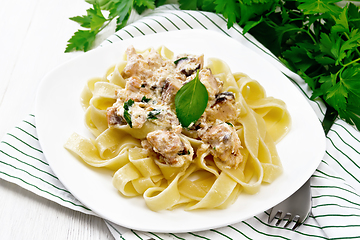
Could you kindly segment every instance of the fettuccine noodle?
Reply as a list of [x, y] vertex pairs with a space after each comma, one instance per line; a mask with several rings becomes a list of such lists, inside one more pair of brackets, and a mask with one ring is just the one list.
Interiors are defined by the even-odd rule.
[[[85, 111], [85, 123], [95, 139], [89, 139], [73, 132], [64, 147], [74, 153], [91, 166], [108, 168], [114, 170], [113, 185], [126, 197], [142, 196], [150, 210], [157, 211], [184, 206], [185, 211], [203, 208], [225, 208], [234, 203], [242, 191], [253, 194], [259, 191], [262, 183], [272, 183], [282, 172], [282, 166], [275, 146], [289, 131], [291, 119], [283, 101], [267, 96], [264, 89], [259, 83], [243, 73], [233, 73], [224, 61], [214, 58], [208, 59], [207, 66], [203, 67], [203, 56], [182, 55], [175, 58], [173, 52], [163, 46], [156, 50], [150, 49], [139, 52], [130, 47], [120, 62], [108, 70], [103, 77], [89, 80], [81, 96], [81, 103]], [[181, 127], [176, 118], [173, 101], [174, 95], [184, 83], [194, 78], [196, 70], [200, 70], [200, 80], [208, 90], [209, 96], [208, 106], [200, 119], [188, 128]]]

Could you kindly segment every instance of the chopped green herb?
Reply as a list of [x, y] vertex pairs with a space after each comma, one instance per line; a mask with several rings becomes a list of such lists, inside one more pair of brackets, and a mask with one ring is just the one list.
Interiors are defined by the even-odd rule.
[[181, 58], [180, 58], [174, 61], [174, 64], [177, 65], [179, 61], [184, 60], [189, 58], [187, 57], [183, 57]]
[[160, 114], [161, 110], [155, 109], [151, 111], [148, 113], [148, 114], [147, 118], [150, 119], [155, 120], [153, 119], [158, 119], [156, 116]]
[[131, 117], [130, 113], [128, 112], [130, 107], [134, 104], [134, 101], [131, 99], [130, 99], [126, 102], [125, 102], [123, 106], [124, 110], [124, 118], [130, 127], [132, 128], [132, 124]]
[[146, 96], [143, 96], [142, 100], [141, 98], [141, 102], [148, 103], [151, 99], [150, 98], [146, 98]]
[[232, 127], [234, 127], [232, 123], [228, 122], [225, 123], [229, 125]]
[[134, 104], [134, 100], [130, 99], [126, 102], [125, 101], [123, 108], [124, 106], [124, 109], [128, 111], [129, 110], [129, 106], [130, 107]]
[[124, 113], [124, 118], [130, 127], [132, 128], [132, 125], [131, 116], [127, 110], [125, 110]]
[[190, 151], [185, 149], [181, 150], [183, 151], [178, 152], [178, 155], [181, 155], [179, 156], [184, 155], [190, 155]]

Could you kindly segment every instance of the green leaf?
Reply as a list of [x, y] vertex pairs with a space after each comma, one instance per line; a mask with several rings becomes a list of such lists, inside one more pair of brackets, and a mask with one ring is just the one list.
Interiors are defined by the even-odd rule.
[[113, 7], [110, 9], [109, 14], [109, 18], [112, 18], [117, 17], [117, 29], [120, 28], [121, 28], [126, 25], [127, 21], [129, 18], [133, 5], [133, 0], [112, 0], [113, 2]]
[[[299, 74], [304, 80], [313, 91], [317, 90], [316, 89], [316, 85], [317, 79], [313, 78], [314, 77], [309, 77], [309, 76], [302, 72], [299, 73]], [[314, 94], [313, 95], [314, 97]]]
[[350, 92], [348, 95], [348, 100], [347, 111], [353, 112], [355, 114], [359, 116], [360, 116], [360, 111], [359, 104], [360, 106], [360, 101], [359, 97], [355, 95]]
[[87, 15], [73, 17], [69, 19], [72, 20], [80, 24], [82, 27], [89, 28], [92, 30], [94, 30], [98, 29], [107, 21], [104, 17], [101, 11], [99, 4], [96, 1], [93, 5], [93, 8], [88, 9], [87, 11]]
[[232, 127], [234, 127], [234, 125], [232, 123], [228, 122], [225, 123]]
[[150, 119], [155, 120], [153, 119], [157, 119], [159, 118], [155, 117], [161, 113], [161, 110], [157, 109], [153, 109], [155, 110], [150, 111], [148, 114], [147, 118]]
[[320, 55], [316, 55], [314, 58], [316, 61], [317, 62], [320, 64], [324, 65], [335, 64], [336, 61], [332, 58], [325, 56], [322, 54], [318, 54]]
[[187, 57], [182, 57], [174, 61], [174, 64], [177, 65], [179, 61], [184, 60], [189, 58]]
[[216, 5], [215, 9], [217, 13], [220, 13], [228, 20], [227, 25], [228, 29], [229, 27], [230, 29], [240, 16], [239, 11], [240, 13], [240, 9], [239, 2], [236, 0], [226, 0], [228, 1], [220, 0], [215, 0], [214, 2]]
[[359, 29], [360, 27], [360, 12], [358, 7], [352, 3], [351, 2], [348, 6], [348, 10], [347, 14], [349, 26], [350, 28], [354, 28]]
[[346, 99], [348, 95], [348, 92], [344, 85], [340, 82], [336, 84], [329, 89], [328, 89], [325, 99], [328, 104], [332, 106], [338, 111], [346, 109], [346, 103], [347, 103]]
[[335, 60], [335, 65], [338, 65], [342, 59], [346, 56], [346, 52], [345, 52], [347, 44], [346, 46], [345, 44], [345, 48], [342, 49], [342, 45], [343, 45], [345, 41], [339, 36], [335, 33], [328, 35], [325, 33], [321, 33], [320, 36], [320, 40], [319, 47], [320, 51], [327, 55]]
[[73, 36], [68, 40], [68, 44], [65, 50], [65, 52], [70, 52], [74, 50], [80, 50], [85, 52], [89, 50], [90, 50], [91, 47], [96, 37], [97, 31], [85, 30], [77, 30], [79, 31], [75, 32]]
[[99, 29], [107, 20], [104, 17], [102, 13], [99, 5], [98, 4], [94, 4], [93, 7], [94, 7], [93, 9], [91, 8], [87, 10], [89, 16], [91, 16], [91, 20], [90, 25], [91, 30]]
[[240, 0], [238, 1], [247, 5], [250, 5], [258, 3], [265, 3], [274, 2], [274, 0]]
[[141, 102], [147, 103], [152, 99], [150, 98], [146, 98], [146, 96], [143, 96], [142, 100], [141, 98]]
[[331, 51], [332, 48], [334, 44], [333, 42], [333, 38], [332, 40], [329, 35], [325, 33], [321, 33], [320, 36], [319, 48], [321, 51], [322, 52], [330, 56], [334, 57]]
[[358, 29], [355, 29], [351, 31], [347, 41], [341, 41], [342, 45], [340, 47], [337, 62], [338, 64], [341, 61], [352, 52], [358, 51], [357, 50], [357, 48], [360, 47], [360, 33], [358, 33]]
[[203, 0], [202, 3], [203, 4], [198, 4], [198, 8], [203, 11], [215, 12], [215, 9], [216, 5], [213, 0]]
[[178, 1], [180, 5], [180, 9], [185, 10], [196, 10], [197, 8], [197, 0], [178, 0]]
[[306, 49], [301, 47], [295, 46], [293, 46], [288, 50], [283, 53], [283, 55], [287, 60], [292, 62], [295, 65], [296, 69], [301, 70], [299, 71], [306, 72], [313, 64], [313, 62], [309, 57]]
[[[339, 112], [339, 116], [343, 119], [348, 123], [352, 125], [355, 125], [358, 130], [360, 129], [360, 119], [359, 114], [357, 114], [352, 111], [350, 111], [354, 109], [350, 108], [345, 110], [340, 110]], [[354, 110], [356, 109], [355, 107]], [[358, 109], [358, 106], [357, 107]]]
[[155, 1], [153, 0], [134, 0], [133, 8], [139, 13], [137, 14], [142, 14], [145, 10], [150, 9], [155, 9]]
[[134, 104], [134, 100], [130, 99], [128, 101], [124, 103], [123, 108], [128, 111], [130, 107]]
[[163, 5], [166, 4], [167, 0], [155, 0], [155, 6], [158, 7]]
[[340, 12], [341, 8], [333, 4], [341, 1], [339, 0], [300, 0], [297, 2], [301, 2], [301, 4], [297, 7], [301, 10], [303, 10], [304, 14], [309, 14], [309, 15], [313, 14], [317, 14], [330, 13], [336, 15]]
[[84, 0], [88, 3], [91, 4], [95, 4], [95, 3], [99, 4], [100, 8], [101, 7], [108, 4], [108, 3], [112, 1], [110, 0]]
[[335, 24], [331, 29], [332, 33], [336, 33], [349, 32], [349, 28], [347, 16], [347, 7], [343, 7], [345, 8], [343, 10], [335, 20]]
[[76, 22], [80, 24], [80, 26], [84, 27], [85, 28], [90, 28], [91, 17], [87, 15], [82, 15], [84, 16], [77, 16], [69, 18], [71, 20]]
[[132, 123], [131, 116], [127, 110], [124, 110], [124, 118], [130, 127], [132, 128]]
[[[239, 24], [241, 25], [245, 24], [249, 21], [253, 21], [257, 22], [260, 18], [260, 17], [264, 15], [265, 12], [270, 11], [272, 10], [275, 1], [273, 2], [269, 1], [271, 2], [260, 4], [262, 3], [255, 3], [250, 5], [243, 3], [240, 2], [239, 7], [241, 9], [237, 10], [240, 14], [239, 18], [240, 18]], [[256, 17], [259, 16], [259, 18]]]
[[134, 101], [131, 99], [130, 99], [126, 102], [125, 102], [123, 106], [124, 110], [124, 115], [123, 113], [124, 118], [130, 127], [132, 128], [132, 124], [131, 117], [130, 113], [128, 112], [130, 107], [134, 104]]
[[199, 71], [197, 71], [196, 77], [192, 80], [187, 83], [180, 88], [175, 97], [175, 101], [176, 113], [178, 118], [180, 122], [183, 127], [189, 127], [190, 123], [195, 123], [201, 116], [205, 110], [207, 105], [208, 99], [208, 93], [206, 88], [201, 82], [198, 76]]
[[336, 82], [336, 76], [334, 75], [323, 75], [319, 77], [318, 81], [320, 85], [321, 86], [314, 89], [313, 88], [313, 93], [311, 97], [312, 101], [313, 100], [317, 97], [321, 96], [325, 96], [328, 90], [329, 89], [333, 86], [333, 82]]
[[86, 52], [90, 49], [100, 29], [104, 24], [108, 20], [104, 18], [99, 5], [96, 1], [93, 4], [93, 8], [87, 9], [87, 15], [73, 17], [69, 19], [79, 23], [82, 27], [90, 29], [88, 30], [78, 30], [68, 41], [68, 45], [64, 52], [69, 52], [75, 50], [80, 50]]
[[134, 0], [134, 5], [139, 6], [139, 7], [143, 6], [149, 9], [155, 9], [155, 1], [153, 0]]
[[242, 34], [246, 34], [249, 30], [261, 23], [263, 20], [262, 16], [258, 21], [247, 21], [244, 27], [243, 26], [243, 30]]
[[347, 88], [349, 92], [351, 92], [355, 95], [360, 98], [360, 68], [359, 66], [357, 67], [348, 67], [342, 72], [341, 77], [341, 81], [343, 85]]

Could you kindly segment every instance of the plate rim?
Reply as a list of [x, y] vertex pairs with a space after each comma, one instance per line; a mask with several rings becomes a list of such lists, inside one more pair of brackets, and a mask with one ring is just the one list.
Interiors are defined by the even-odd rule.
[[[117, 42], [103, 47], [92, 50], [82, 55], [76, 57], [60, 65], [56, 68], [49, 72], [42, 80], [38, 88], [35, 103], [36, 101], [35, 110], [35, 121], [37, 126], [37, 130], [40, 144], [42, 148], [46, 159], [52, 154], [49, 154], [47, 144], [44, 143], [45, 139], [44, 135], [44, 131], [42, 128], [42, 120], [38, 119], [44, 116], [38, 111], [41, 111], [41, 95], [44, 90], [43, 88], [46, 84], [47, 79], [52, 76], [56, 72], [72, 63], [80, 60], [86, 56], [92, 56], [89, 54], [95, 55], [104, 51], [104, 49], [108, 49], [115, 48], [119, 45], [129, 42], [134, 41], [134, 39], [145, 39], [149, 37], [154, 38], [156, 34], [157, 37], [173, 35], [179, 35], [180, 33], [186, 35], [192, 35], [195, 33], [199, 35], [205, 34], [206, 35], [216, 35], [220, 38], [226, 39], [240, 45], [244, 48], [251, 52], [258, 57], [263, 59], [263, 61], [267, 61], [252, 50], [247, 47], [234, 39], [227, 37], [220, 33], [214, 31], [208, 30], [180, 30], [176, 31], [161, 33], [156, 33], [138, 37], [131, 39], [125, 40], [121, 42]], [[210, 225], [206, 228], [202, 227], [187, 229], [181, 229], [180, 231], [175, 228], [173, 229], [164, 229], [166, 230], [150, 228], [148, 229], [145, 227], [130, 226], [123, 222], [120, 223], [116, 221], [114, 222], [125, 227], [136, 229], [142, 231], [165, 232], [177, 232], [199, 231], [222, 226], [229, 224], [236, 223], [234, 222], [228, 222], [224, 224], [216, 224]], [[284, 195], [282, 200], [289, 196], [299, 188], [300, 188], [305, 181], [312, 175], [307, 172], [306, 180], [302, 183], [297, 185], [291, 192], [289, 191], [287, 195]], [[320, 138], [322, 138], [321, 149], [323, 149], [323, 154], [318, 153], [320, 156], [319, 157], [317, 167], [320, 163], [322, 157], [325, 152], [325, 134]], [[73, 193], [71, 187], [70, 188], [64, 184], [65, 187], [78, 199], [86, 206], [88, 205], [81, 201], [82, 197], [79, 198], [78, 193]], [[103, 212], [95, 210], [91, 210], [100, 216], [113, 222], [114, 219], [110, 219], [101, 213]], [[56, 174], [57, 170], [53, 168], [53, 170], [61, 182], [63, 177]], [[51, 168], [52, 168], [52, 161], [51, 156], [48, 161]], [[308, 106], [312, 111], [315, 115], [314, 111], [309, 104]], [[246, 219], [239, 218], [237, 222], [241, 221]], [[277, 68], [270, 63], [273, 68]], [[262, 211], [258, 211], [255, 215]], [[319, 124], [320, 128], [322, 126]], [[317, 169], [315, 167], [314, 171]]]

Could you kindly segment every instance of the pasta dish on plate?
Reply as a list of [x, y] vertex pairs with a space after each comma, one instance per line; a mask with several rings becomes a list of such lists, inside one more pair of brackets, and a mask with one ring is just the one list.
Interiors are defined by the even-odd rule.
[[260, 190], [262, 183], [272, 183], [282, 172], [282, 166], [275, 145], [286, 135], [290, 128], [291, 118], [283, 101], [266, 95], [265, 91], [259, 83], [243, 73], [233, 73], [225, 62], [216, 58], [209, 58], [205, 66], [203, 55], [184, 54], [176, 55], [170, 50], [163, 46], [157, 49], [150, 48], [143, 51], [136, 50], [133, 46], [129, 46], [125, 52], [123, 60], [110, 67], [103, 77], [90, 79], [87, 83], [81, 95], [81, 102], [85, 112], [85, 124], [95, 138], [89, 138], [73, 133], [65, 144], [65, 148], [74, 153], [90, 166], [108, 168], [114, 171], [113, 186], [124, 196], [129, 197], [142, 196], [148, 208], [154, 211], [169, 210], [182, 206], [187, 210], [206, 208], [225, 208], [235, 202], [241, 192], [253, 194]]

